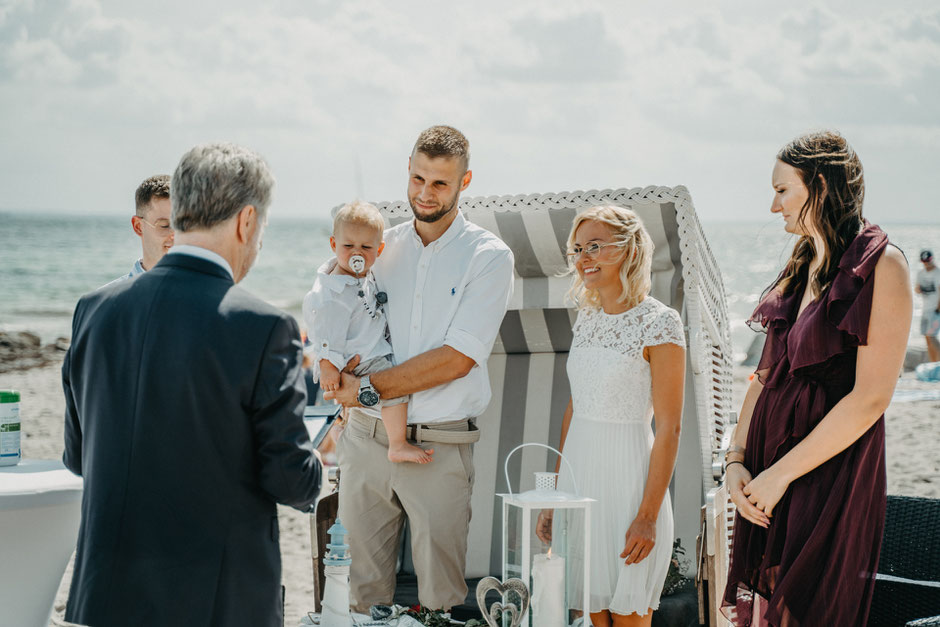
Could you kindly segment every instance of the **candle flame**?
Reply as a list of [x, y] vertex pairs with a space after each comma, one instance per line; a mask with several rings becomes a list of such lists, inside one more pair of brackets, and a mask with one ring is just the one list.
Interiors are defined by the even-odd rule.
[[552, 552], [550, 547], [547, 553], [547, 559], [551, 559], [552, 557]]

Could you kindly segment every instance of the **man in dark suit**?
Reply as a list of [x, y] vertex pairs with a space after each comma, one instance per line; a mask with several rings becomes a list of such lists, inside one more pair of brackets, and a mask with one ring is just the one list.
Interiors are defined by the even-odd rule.
[[62, 369], [66, 400], [64, 464], [85, 479], [80, 534], [65, 619], [93, 626], [278, 626], [282, 625], [281, 576], [276, 501], [306, 511], [315, 501], [321, 482], [321, 468], [302, 420], [306, 397], [302, 376], [302, 348], [294, 319], [234, 285], [247, 274], [259, 250], [274, 181], [262, 158], [249, 150], [228, 144], [200, 145], [184, 155], [171, 181], [172, 215], [177, 245], [150, 271], [131, 281], [120, 282], [82, 297], [74, 313], [72, 343]]

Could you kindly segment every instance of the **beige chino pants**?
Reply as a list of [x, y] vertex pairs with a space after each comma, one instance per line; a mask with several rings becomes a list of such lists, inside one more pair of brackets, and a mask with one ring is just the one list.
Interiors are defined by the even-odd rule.
[[[468, 590], [464, 579], [473, 477], [472, 444], [422, 443], [423, 448], [434, 448], [433, 461], [428, 464], [394, 463], [387, 460], [387, 437], [382, 422], [364, 415], [356, 408], [351, 408], [337, 446], [340, 474], [339, 517], [349, 532], [347, 539], [350, 549], [350, 602], [355, 611], [366, 613], [372, 604], [391, 604], [394, 594], [399, 544], [405, 515], [410, 523], [412, 556], [418, 581], [420, 604], [433, 609], [448, 609], [463, 602]], [[435, 423], [433, 428], [443, 430], [467, 430], [466, 421], [458, 424]]]

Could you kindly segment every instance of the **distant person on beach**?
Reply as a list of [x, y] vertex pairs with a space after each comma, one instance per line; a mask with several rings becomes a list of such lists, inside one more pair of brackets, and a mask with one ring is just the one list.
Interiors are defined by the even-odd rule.
[[[378, 288], [389, 295], [386, 308], [396, 366], [371, 375], [368, 382], [344, 371], [339, 391], [325, 393], [349, 408], [347, 424], [336, 444], [343, 485], [340, 495], [339, 516], [349, 531], [348, 541], [353, 558], [350, 576], [351, 602], [361, 612], [378, 603], [387, 604], [393, 600], [399, 545], [404, 517], [409, 520], [420, 604], [433, 609], [450, 608], [465, 601], [467, 588], [464, 578], [473, 480], [472, 443], [480, 439], [474, 419], [485, 410], [491, 395], [486, 365], [512, 291], [513, 255], [498, 237], [467, 221], [458, 208], [459, 194], [470, 185], [469, 145], [462, 132], [447, 126], [434, 126], [420, 133], [409, 159], [408, 200], [415, 218], [386, 231], [386, 249], [373, 268]], [[408, 396], [408, 440], [434, 445], [434, 458], [430, 464], [392, 464], [386, 457], [387, 437], [382, 422], [358, 409], [361, 400], [370, 401], [375, 394], [380, 399]]]
[[170, 175], [156, 175], [148, 178], [139, 185], [135, 193], [135, 214], [131, 219], [132, 229], [141, 238], [142, 256], [135, 263], [130, 272], [115, 281], [120, 281], [135, 277], [154, 267], [172, 247], [174, 240], [174, 231], [171, 224]]
[[[377, 289], [371, 268], [384, 250], [384, 219], [376, 207], [363, 201], [343, 205], [335, 215], [330, 245], [335, 255], [319, 268], [313, 286], [303, 300], [303, 313], [310, 342], [314, 376], [324, 391], [335, 391], [340, 387], [341, 371], [355, 354], [362, 358], [352, 374], [362, 377], [368, 387], [369, 376], [392, 366], [392, 349], [387, 338], [388, 328], [384, 307], [388, 296]], [[406, 442], [407, 398], [383, 399], [380, 403], [377, 396], [363, 402], [362, 412], [382, 420], [388, 437], [388, 460], [394, 462], [429, 463], [434, 452]]]
[[883, 534], [886, 505], [885, 414], [903, 363], [912, 319], [912, 295], [908, 265], [901, 251], [890, 244], [886, 233], [863, 218], [864, 178], [860, 159], [842, 135], [827, 130], [799, 137], [780, 149], [772, 175], [774, 196], [770, 212], [782, 214], [785, 231], [798, 236], [791, 257], [748, 321], [755, 330], [768, 333], [762, 355], [746, 394], [726, 458], [726, 485], [737, 510], [730, 563], [722, 610], [735, 625], [867, 625]]
[[239, 625], [282, 626], [281, 573], [276, 502], [308, 512], [318, 495], [322, 471], [302, 419], [306, 401], [299, 330], [293, 318], [235, 286], [246, 276], [260, 249], [275, 180], [258, 154], [230, 143], [197, 146], [183, 156], [171, 180], [173, 221], [177, 228], [177, 245], [144, 275], [94, 291], [80, 300], [74, 313], [72, 342], [61, 369], [66, 400], [64, 463], [84, 480], [82, 519], [65, 619], [93, 626]]
[[931, 250], [921, 250], [920, 257], [923, 267], [917, 271], [915, 282], [915, 292], [921, 295], [922, 303], [922, 310], [920, 322], [920, 331], [926, 341], [929, 362], [940, 362], [940, 344], [937, 337], [940, 332], [940, 269], [934, 263], [934, 257]]

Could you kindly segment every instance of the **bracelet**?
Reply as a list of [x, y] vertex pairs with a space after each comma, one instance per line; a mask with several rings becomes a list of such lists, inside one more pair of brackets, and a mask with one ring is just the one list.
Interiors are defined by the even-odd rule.
[[725, 461], [727, 462], [732, 455], [739, 454], [743, 455], [746, 449], [743, 447], [735, 445], [731, 445], [725, 454]]
[[726, 471], [730, 465], [735, 464], [739, 464], [746, 468], [744, 465], [743, 461], [739, 461], [735, 460], [734, 461], [726, 462], [725, 467]]

